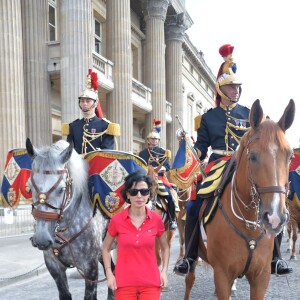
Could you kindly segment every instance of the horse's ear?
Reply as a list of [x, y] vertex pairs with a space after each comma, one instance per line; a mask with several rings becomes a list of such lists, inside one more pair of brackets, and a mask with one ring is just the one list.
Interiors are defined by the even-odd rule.
[[263, 112], [262, 108], [260, 104], [260, 100], [258, 98], [253, 104], [250, 111], [250, 124], [253, 129], [257, 129], [259, 126], [263, 118]]
[[73, 143], [70, 143], [68, 147], [62, 151], [60, 155], [62, 164], [65, 164], [70, 158], [72, 154], [72, 152], [74, 148], [74, 147]]
[[26, 140], [26, 148], [28, 155], [32, 158], [34, 158], [36, 155], [35, 151], [30, 139], [28, 137]]
[[295, 103], [293, 99], [291, 99], [284, 112], [278, 123], [277, 123], [284, 132], [291, 126], [294, 120], [295, 114]]

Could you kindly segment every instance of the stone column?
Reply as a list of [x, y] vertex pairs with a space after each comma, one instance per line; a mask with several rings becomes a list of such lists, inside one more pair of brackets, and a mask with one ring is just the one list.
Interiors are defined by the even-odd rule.
[[92, 9], [91, 0], [65, 0], [60, 1], [61, 21], [61, 34], [60, 38], [61, 42], [61, 90], [62, 112], [62, 122], [70, 122], [80, 117], [80, 110], [78, 104], [78, 97], [80, 93], [85, 87], [86, 77], [88, 73], [88, 69], [92, 67], [92, 54], [91, 49], [92, 27]]
[[[152, 89], [152, 105], [153, 109], [148, 120], [152, 120], [155, 118], [161, 120], [161, 127], [162, 125], [160, 146], [166, 147], [166, 106], [165, 61], [165, 46], [164, 23], [166, 17], [169, 0], [142, 0], [142, 8], [146, 24], [146, 38], [145, 49], [146, 53], [145, 84]], [[151, 131], [152, 124], [147, 124], [148, 129], [147, 132]]]
[[[0, 156], [0, 172], [3, 174], [6, 157], [8, 150], [15, 148], [24, 148], [26, 136], [25, 127], [24, 89], [23, 64], [22, 30], [21, 15], [21, 0], [2, 0], [0, 3], [0, 63], [0, 123], [0, 135], [1, 139]], [[0, 184], [2, 180], [1, 174]]]
[[131, 95], [132, 91], [132, 79], [131, 48], [131, 28], [130, 5], [130, 0], [111, 0], [106, 2], [107, 41], [107, 57], [114, 63], [113, 72], [114, 90], [109, 95], [107, 100], [108, 114], [108, 119], [113, 122], [120, 124], [121, 134], [121, 138], [118, 145], [119, 150], [126, 151], [132, 151], [133, 127], [133, 112]]
[[168, 16], [167, 17], [165, 25], [166, 39], [166, 94], [167, 98], [172, 104], [171, 115], [173, 120], [170, 126], [170, 132], [168, 132], [167, 147], [171, 149], [174, 156], [177, 151], [178, 147], [178, 141], [176, 136], [176, 132], [179, 127], [179, 123], [176, 118], [176, 114], [184, 124], [184, 103], [182, 97], [182, 45], [185, 31], [188, 27], [185, 25], [184, 12], [176, 15]]
[[21, 1], [22, 7], [23, 39], [24, 61], [24, 79], [25, 83], [24, 87], [25, 95], [25, 103], [26, 127], [27, 135], [35, 146], [48, 145], [52, 143], [51, 120], [51, 109], [48, 94], [49, 96], [49, 78], [47, 70], [48, 52], [47, 39], [47, 30], [48, 32], [47, 22], [45, 22], [45, 17], [47, 14], [48, 0], [32, 0], [30, 1]]

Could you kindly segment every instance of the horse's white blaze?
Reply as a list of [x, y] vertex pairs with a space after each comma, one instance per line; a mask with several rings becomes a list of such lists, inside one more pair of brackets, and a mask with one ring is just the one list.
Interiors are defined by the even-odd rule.
[[[280, 210], [280, 197], [278, 193], [274, 193], [273, 198], [271, 205], [272, 210], [273, 212], [272, 214], [268, 216], [269, 223], [270, 223], [273, 229], [277, 228], [279, 225], [281, 221], [279, 216], [278, 214]], [[278, 147], [277, 145], [273, 145], [273, 147], [271, 147], [270, 152], [272, 153], [273, 159], [274, 170], [277, 170], [277, 159], [276, 159]], [[274, 184], [275, 186], [278, 185], [278, 179], [277, 174], [278, 173], [274, 172]]]

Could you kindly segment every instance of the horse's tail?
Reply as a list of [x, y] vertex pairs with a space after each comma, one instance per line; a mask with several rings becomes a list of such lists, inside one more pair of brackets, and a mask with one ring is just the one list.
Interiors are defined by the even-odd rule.
[[203, 219], [204, 212], [207, 205], [208, 201], [209, 200], [205, 199], [202, 204], [199, 214], [199, 224], [200, 228], [199, 241], [199, 246], [198, 253], [199, 251], [199, 256], [204, 262], [208, 263], [207, 252], [207, 248], [204, 241], [201, 230], [201, 223]]

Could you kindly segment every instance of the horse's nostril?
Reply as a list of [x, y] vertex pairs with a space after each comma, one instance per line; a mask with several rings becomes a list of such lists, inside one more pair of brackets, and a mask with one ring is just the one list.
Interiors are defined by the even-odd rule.
[[269, 223], [269, 213], [268, 212], [264, 212], [262, 215], [262, 219], [264, 223]]

